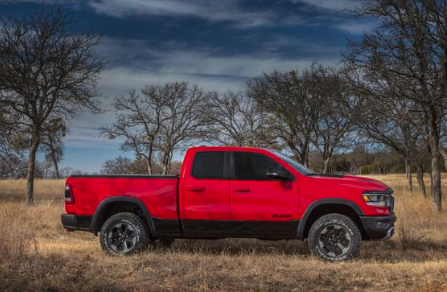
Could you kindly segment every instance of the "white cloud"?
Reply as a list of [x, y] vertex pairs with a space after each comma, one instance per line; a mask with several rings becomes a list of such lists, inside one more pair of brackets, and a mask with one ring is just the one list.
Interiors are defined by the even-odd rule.
[[347, 9], [351, 9], [362, 4], [366, 0], [291, 0], [292, 2], [297, 3], [299, 2], [308, 4], [309, 5], [325, 9], [341, 11]]
[[222, 75], [227, 76], [235, 76], [243, 78], [247, 78], [257, 76], [266, 71], [270, 71], [276, 69], [280, 70], [301, 69], [309, 65], [313, 61], [309, 60], [283, 59], [267, 56], [252, 57], [247, 55], [229, 56], [222, 57], [209, 55], [201, 53], [189, 52], [175, 52], [165, 57], [170, 61], [162, 69], [162, 73], [177, 73], [188, 75], [198, 75], [196, 74], [216, 76]]
[[[266, 11], [246, 11], [240, 8], [238, 4], [238, 0], [191, 0], [187, 1], [181, 0], [87, 0], [84, 2], [96, 12], [117, 17], [125, 17], [137, 15], [144, 16], [173, 16], [194, 17], [213, 22], [227, 21], [232, 23], [241, 28], [274, 25], [278, 17], [273, 13]], [[55, 2], [62, 3], [67, 3], [79, 7], [81, 3], [75, 0], [0, 0], [0, 3], [28, 2], [41, 3], [51, 3]]]
[[[240, 4], [241, 0], [191, 0], [187, 1], [181, 0], [85, 0], [85, 5], [97, 13], [108, 15], [121, 18], [135, 16], [158, 16], [191, 17], [205, 20], [212, 23], [223, 22], [227, 22], [234, 28], [246, 28], [272, 26], [323, 25], [329, 25], [331, 20], [327, 18], [323, 21], [316, 17], [309, 17], [304, 14], [299, 15], [284, 13], [279, 14], [278, 11], [254, 9], [249, 10], [241, 8]], [[322, 9], [337, 11], [342, 11], [347, 9], [351, 9], [362, 4], [365, 0], [287, 0], [293, 3], [304, 3], [310, 6]], [[72, 5], [72, 7], [82, 9], [81, 1], [73, 0], [0, 0], [0, 3], [29, 2], [40, 3], [44, 2], [49, 3], [57, 2]], [[341, 25], [336, 25], [335, 28], [353, 33], [357, 33], [366, 25], [353, 23], [341, 23]]]
[[336, 27], [340, 30], [348, 32], [348, 33], [360, 35], [373, 29], [378, 26], [377, 22], [372, 21], [366, 22], [358, 22], [350, 21], [352, 22], [347, 22], [339, 24]]
[[[171, 61], [160, 68], [154, 69], [149, 68], [145, 70], [125, 67], [120, 67], [109, 69], [104, 71], [100, 82], [101, 87], [106, 90], [105, 94], [111, 94], [118, 95], [132, 89], [141, 89], [145, 84], [158, 83], [164, 83], [172, 81], [186, 81], [197, 84], [206, 90], [223, 92], [229, 89], [236, 90], [243, 89], [245, 83], [248, 78], [259, 76], [264, 72], [270, 72], [276, 69], [281, 70], [291, 70], [296, 69], [300, 71], [311, 64], [315, 60], [309, 59], [304, 60], [294, 59], [282, 59], [263, 57], [256, 58], [247, 56], [219, 57], [208, 56], [191, 52], [180, 52], [165, 56]], [[338, 59], [317, 60], [327, 65], [337, 65]]]
[[70, 127], [69, 132], [64, 139], [65, 145], [71, 147], [87, 147], [92, 148], [115, 149], [119, 149], [120, 145], [121, 139], [109, 140], [105, 137], [99, 137], [100, 132], [99, 128], [94, 127], [86, 125], [86, 123], [81, 121], [86, 118], [92, 121], [93, 125], [98, 123], [99, 119], [103, 125], [108, 125], [104, 120], [102, 115], [95, 116], [91, 114], [86, 114], [82, 116], [83, 119], [70, 121]]
[[102, 74], [100, 84], [101, 88], [104, 88], [104, 94], [110, 95], [114, 97], [124, 94], [129, 91], [135, 89], [142, 89], [145, 85], [178, 81], [186, 81], [192, 84], [197, 84], [205, 90], [210, 91], [225, 91], [229, 89], [236, 90], [242, 89], [245, 83], [245, 79], [227, 77], [205, 76], [158, 71], [146, 71], [123, 67], [122, 67], [105, 70]]
[[118, 17], [122, 17], [131, 15], [186, 16], [199, 18], [214, 22], [225, 21], [233, 22], [241, 27], [249, 27], [269, 25], [273, 23], [274, 17], [270, 12], [251, 12], [242, 10], [238, 5], [237, 0], [228, 0], [224, 1], [214, 0], [193, 0], [189, 1], [173, 0], [91, 0], [89, 4], [96, 12], [102, 13]]
[[[275, 69], [281, 70], [302, 69], [310, 65], [314, 60], [329, 65], [336, 65], [338, 54], [337, 49], [332, 48], [320, 49], [324, 45], [320, 43], [314, 44], [310, 40], [293, 38], [285, 40], [276, 39], [266, 45], [269, 47], [285, 45], [289, 46], [294, 42], [296, 48], [311, 48], [312, 52], [321, 56], [316, 60], [309, 56], [310, 51], [306, 50], [307, 57], [285, 58], [273, 52], [269, 53], [237, 54], [226, 54], [223, 49], [210, 48], [190, 49], [181, 44], [175, 43], [164, 44], [141, 41], [124, 41], [110, 38], [106, 38], [98, 52], [110, 59], [115, 58], [121, 60], [121, 56], [127, 60], [126, 67], [136, 67], [140, 71], [166, 75], [187, 76], [196, 78], [239, 78], [243, 79], [250, 78]], [[115, 67], [124, 67], [122, 64]], [[133, 47], [130, 52], [128, 47]], [[271, 49], [267, 51], [275, 51]]]

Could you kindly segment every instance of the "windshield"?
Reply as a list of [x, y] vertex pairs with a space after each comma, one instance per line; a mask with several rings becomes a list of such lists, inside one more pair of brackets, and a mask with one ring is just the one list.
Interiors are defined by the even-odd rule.
[[270, 150], [272, 153], [278, 157], [283, 160], [292, 167], [296, 170], [302, 174], [307, 175], [314, 174], [314, 172], [306, 167], [300, 163], [285, 155], [279, 152]]

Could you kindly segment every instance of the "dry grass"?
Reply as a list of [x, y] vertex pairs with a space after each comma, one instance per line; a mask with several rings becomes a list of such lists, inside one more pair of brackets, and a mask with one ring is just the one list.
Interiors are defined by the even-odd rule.
[[[29, 208], [22, 202], [25, 192], [25, 181], [0, 181], [0, 291], [7, 291], [122, 291], [307, 291], [447, 291], [447, 213], [439, 214], [432, 211], [430, 200], [423, 197], [416, 192], [410, 194], [405, 187], [405, 181], [401, 175], [377, 176], [395, 189], [397, 218], [397, 235], [390, 241], [365, 243], [360, 258], [350, 262], [333, 264], [319, 261], [310, 256], [306, 244], [299, 241], [285, 241], [275, 242], [233, 239], [213, 241], [194, 241], [178, 240], [170, 250], [149, 251], [133, 257], [108, 257], [103, 254], [95, 236], [82, 232], [68, 233], [60, 226], [60, 215], [63, 211], [63, 181], [38, 181], [36, 185], [36, 206]], [[447, 184], [443, 191], [447, 194]]]

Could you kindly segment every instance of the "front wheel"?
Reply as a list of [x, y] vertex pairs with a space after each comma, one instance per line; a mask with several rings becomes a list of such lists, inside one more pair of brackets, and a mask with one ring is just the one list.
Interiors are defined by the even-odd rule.
[[129, 255], [144, 250], [149, 245], [149, 233], [143, 220], [135, 214], [131, 213], [117, 213], [106, 220], [101, 229], [100, 236], [100, 242], [103, 250], [110, 255]]
[[311, 252], [316, 256], [325, 260], [332, 261], [339, 261], [348, 260], [356, 257], [359, 255], [361, 246], [361, 232], [357, 226], [349, 217], [339, 214], [330, 214], [321, 217], [313, 224], [310, 230], [308, 240]]

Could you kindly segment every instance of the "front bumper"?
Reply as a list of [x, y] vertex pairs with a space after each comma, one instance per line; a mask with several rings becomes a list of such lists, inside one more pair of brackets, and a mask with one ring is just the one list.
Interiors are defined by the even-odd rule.
[[90, 231], [90, 226], [92, 218], [91, 216], [78, 216], [74, 214], [62, 214], [61, 217], [61, 221], [64, 228], [68, 231], [75, 231], [77, 230]]
[[367, 236], [370, 240], [382, 240], [387, 239], [392, 237], [394, 233], [394, 223], [396, 220], [396, 216], [394, 214], [386, 216], [360, 216], [365, 232]]

